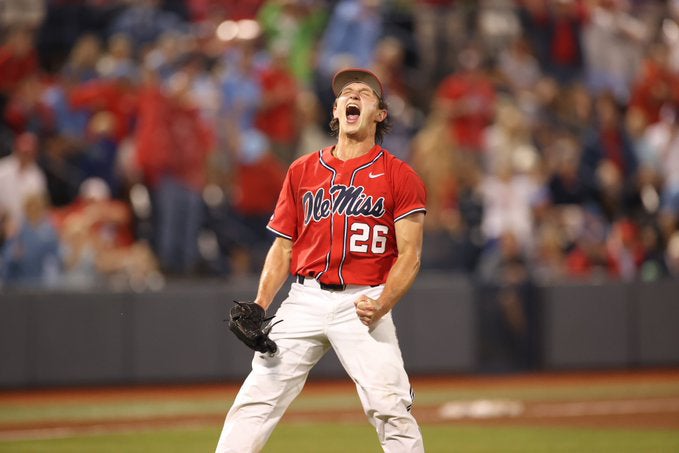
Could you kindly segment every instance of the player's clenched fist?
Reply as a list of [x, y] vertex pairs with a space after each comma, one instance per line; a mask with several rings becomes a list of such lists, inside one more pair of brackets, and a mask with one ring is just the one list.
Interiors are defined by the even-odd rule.
[[380, 319], [384, 315], [382, 306], [378, 300], [372, 299], [362, 294], [354, 303], [356, 310], [356, 312], [361, 322], [367, 326], [370, 326]]

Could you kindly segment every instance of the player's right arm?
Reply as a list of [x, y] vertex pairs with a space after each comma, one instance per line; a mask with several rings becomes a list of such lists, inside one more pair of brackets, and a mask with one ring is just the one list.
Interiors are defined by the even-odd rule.
[[260, 277], [257, 295], [255, 302], [261, 306], [266, 310], [271, 304], [276, 294], [287, 279], [289, 274], [292, 254], [292, 240], [277, 236], [267, 254]]

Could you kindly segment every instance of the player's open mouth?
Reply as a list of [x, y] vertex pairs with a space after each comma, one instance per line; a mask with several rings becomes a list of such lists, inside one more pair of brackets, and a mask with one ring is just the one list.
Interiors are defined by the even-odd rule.
[[349, 105], [347, 105], [346, 112], [346, 117], [348, 122], [353, 122], [357, 121], [360, 115], [360, 108], [357, 106], [353, 104]]

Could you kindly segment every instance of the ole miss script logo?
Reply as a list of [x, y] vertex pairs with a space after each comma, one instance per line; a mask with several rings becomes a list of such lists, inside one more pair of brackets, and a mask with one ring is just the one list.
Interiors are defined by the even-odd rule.
[[315, 192], [308, 191], [302, 196], [305, 212], [304, 224], [308, 224], [312, 220], [318, 222], [334, 213], [341, 215], [352, 216], [365, 216], [378, 218], [383, 216], [385, 212], [385, 200], [383, 196], [376, 200], [371, 196], [364, 194], [365, 188], [362, 186], [333, 185], [329, 191], [330, 197], [326, 198], [325, 188], [321, 188]]

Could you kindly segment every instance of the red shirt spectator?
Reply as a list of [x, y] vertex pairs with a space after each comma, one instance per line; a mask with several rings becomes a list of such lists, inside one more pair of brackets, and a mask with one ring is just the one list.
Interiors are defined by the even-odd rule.
[[[660, 111], [662, 106], [673, 99], [679, 99], [679, 75], [673, 73], [669, 67], [666, 59], [666, 55], [656, 55], [656, 59], [648, 59], [645, 63], [643, 70], [637, 82], [633, 88], [629, 105], [629, 109], [633, 109], [641, 112], [647, 124], [652, 124], [660, 121]], [[658, 49], [654, 53], [659, 54]]]
[[172, 102], [170, 111], [170, 115], [167, 119], [167, 130], [170, 136], [172, 151], [169, 171], [190, 188], [201, 191], [206, 182], [206, 163], [208, 155], [212, 151], [214, 138], [212, 132], [203, 121], [198, 108], [178, 102]]
[[607, 240], [607, 247], [610, 271], [612, 275], [628, 280], [635, 277], [644, 259], [644, 250], [639, 235], [639, 227], [632, 221], [628, 219], [623, 219], [613, 224], [611, 231]]
[[126, 247], [132, 245], [134, 241], [134, 236], [132, 228], [133, 216], [129, 205], [119, 200], [112, 199], [106, 182], [99, 178], [89, 178], [81, 184], [78, 198], [68, 206], [54, 211], [53, 218], [58, 229], [63, 230], [66, 224], [76, 218], [80, 219], [80, 225], [88, 230], [87, 234], [95, 238], [100, 247], [105, 248]]
[[233, 202], [237, 211], [246, 216], [264, 216], [268, 218], [274, 210], [286, 173], [286, 169], [281, 163], [269, 150], [269, 144], [266, 138], [259, 132], [255, 130], [251, 130], [241, 133], [238, 155], [238, 163], [236, 169], [236, 188]]
[[132, 85], [132, 81], [125, 76], [121, 76], [108, 80], [96, 80], [73, 88], [70, 94], [70, 102], [73, 108], [88, 110], [92, 113], [103, 111], [109, 111], [116, 117], [115, 134], [116, 140], [120, 142], [130, 134], [138, 106], [138, 94], [136, 88]]
[[473, 151], [479, 151], [482, 147], [484, 130], [491, 122], [494, 116], [496, 95], [494, 87], [490, 79], [480, 68], [480, 56], [475, 50], [467, 49], [461, 53], [460, 60], [465, 69], [461, 72], [453, 74], [444, 79], [437, 91], [435, 102], [436, 108], [441, 109], [444, 115], [448, 117], [450, 130], [453, 138], [460, 148]]
[[278, 159], [268, 153], [258, 161], [251, 164], [240, 164], [237, 169], [237, 174], [236, 178], [238, 190], [234, 201], [236, 210], [245, 215], [268, 215], [273, 212], [285, 175], [285, 169]]
[[24, 29], [17, 29], [11, 33], [7, 41], [0, 49], [0, 92], [5, 93], [9, 93], [15, 89], [21, 81], [30, 75], [38, 73], [39, 68], [37, 51], [34, 49], [32, 33], [28, 30]]
[[39, 132], [50, 131], [55, 125], [55, 114], [51, 107], [44, 101], [43, 94], [45, 87], [38, 74], [29, 74], [24, 79], [20, 80], [16, 87], [8, 95], [7, 103], [5, 107], [4, 118], [6, 123], [15, 133], [19, 133], [28, 130]]
[[148, 85], [141, 89], [139, 95], [139, 111], [135, 138], [137, 163], [143, 172], [145, 181], [152, 187], [156, 185], [164, 169], [169, 165], [171, 149], [171, 141], [169, 135], [165, 133], [167, 121], [169, 114], [169, 103], [157, 85]]
[[193, 189], [200, 190], [205, 185], [206, 158], [213, 148], [214, 135], [201, 118], [199, 110], [184, 96], [185, 92], [176, 92], [171, 95], [165, 94], [156, 85], [149, 85], [140, 92], [140, 107], [136, 138], [137, 146], [137, 160], [150, 186], [154, 186], [163, 174], [171, 174]]
[[263, 91], [262, 107], [257, 116], [256, 123], [257, 128], [266, 134], [272, 142], [288, 145], [293, 145], [297, 135], [296, 106], [297, 83], [291, 72], [287, 69], [285, 61], [279, 56], [275, 56], [272, 64], [261, 73], [261, 84]]

